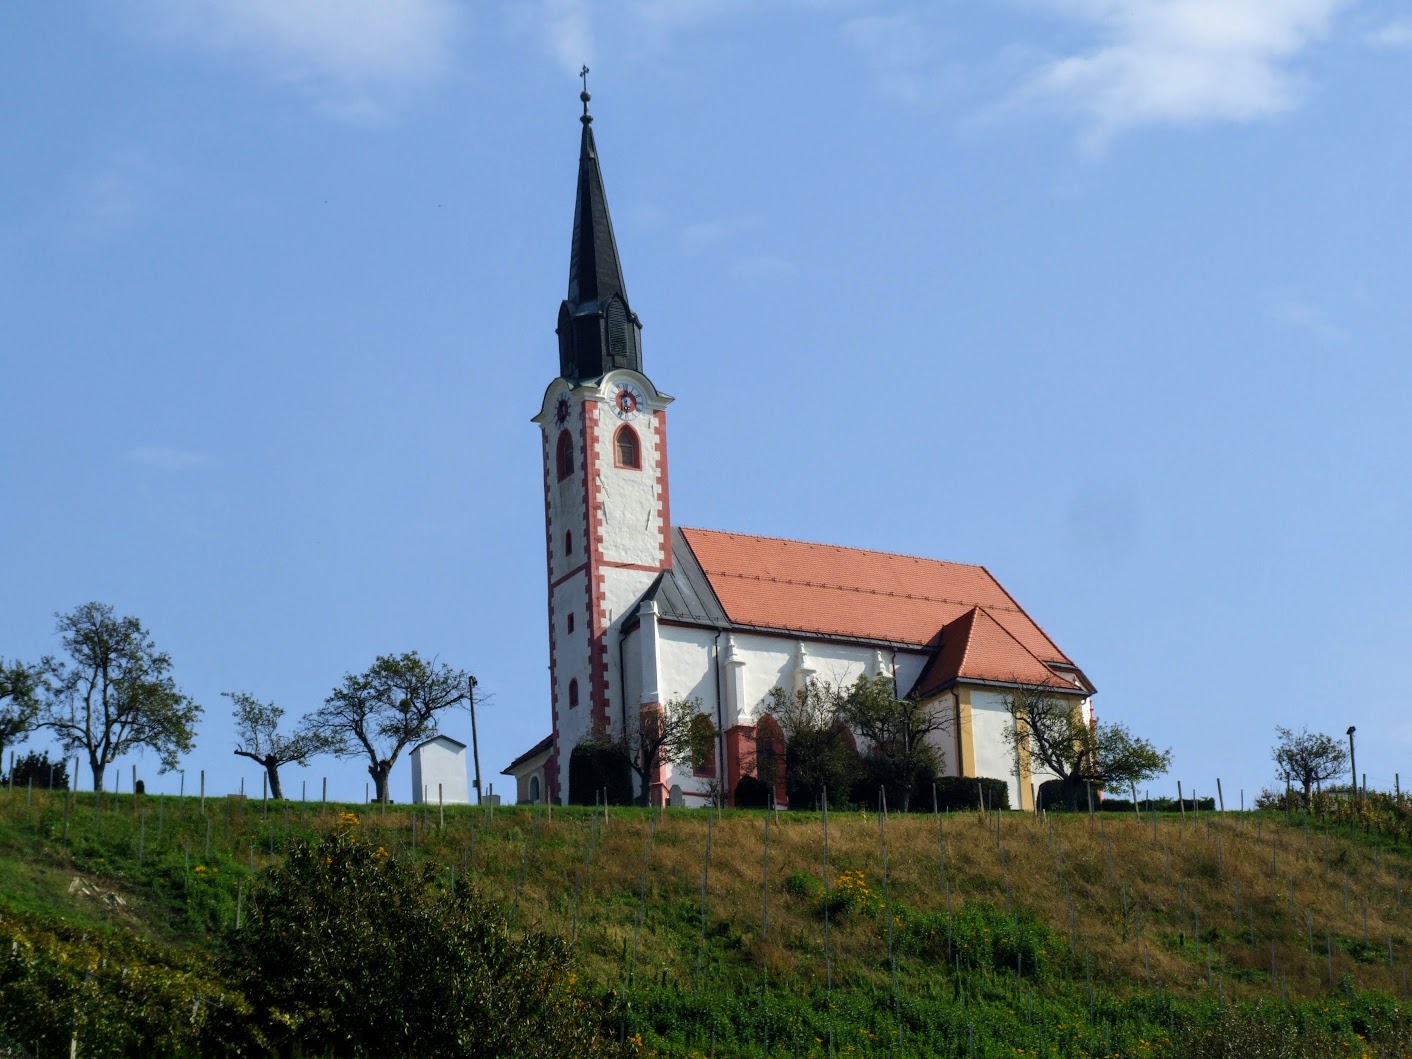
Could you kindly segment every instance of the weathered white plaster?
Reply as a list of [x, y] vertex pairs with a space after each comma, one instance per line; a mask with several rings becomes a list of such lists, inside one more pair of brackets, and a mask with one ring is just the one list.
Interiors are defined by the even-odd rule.
[[444, 735], [438, 735], [416, 746], [410, 753], [412, 796], [413, 803], [446, 804], [466, 804], [470, 801], [465, 744]]
[[546, 772], [550, 751], [547, 749], [522, 762], [510, 773], [516, 780], [516, 800], [518, 804], [538, 804], [547, 799]]
[[1005, 780], [1009, 787], [1010, 807], [1018, 809], [1022, 805], [1018, 775], [1018, 757], [1009, 737], [1014, 730], [1014, 721], [1004, 706], [1004, 692], [989, 689], [976, 689], [971, 692], [972, 728], [976, 759], [976, 771], [978, 776]]

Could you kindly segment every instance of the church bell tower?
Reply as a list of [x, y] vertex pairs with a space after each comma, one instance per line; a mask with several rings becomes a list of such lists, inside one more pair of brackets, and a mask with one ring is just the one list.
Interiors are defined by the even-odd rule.
[[671, 564], [665, 409], [673, 398], [660, 392], [643, 372], [640, 319], [630, 306], [610, 218], [585, 84], [578, 174], [567, 295], [557, 312], [558, 375], [549, 385], [535, 421], [541, 431], [544, 480], [553, 748], [546, 770], [549, 799], [560, 804], [568, 800], [569, 757], [575, 745], [596, 733], [619, 734], [627, 711], [640, 705], [626, 702], [618, 648], [621, 625], [659, 574]]

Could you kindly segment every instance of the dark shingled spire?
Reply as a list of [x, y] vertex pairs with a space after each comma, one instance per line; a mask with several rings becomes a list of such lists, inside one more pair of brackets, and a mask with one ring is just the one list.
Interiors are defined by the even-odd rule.
[[640, 321], [630, 308], [616, 246], [588, 110], [589, 94], [586, 89], [580, 94], [584, 107], [576, 202], [567, 297], [559, 311], [557, 331], [559, 340], [561, 376], [574, 382], [598, 377], [617, 367], [641, 371]]

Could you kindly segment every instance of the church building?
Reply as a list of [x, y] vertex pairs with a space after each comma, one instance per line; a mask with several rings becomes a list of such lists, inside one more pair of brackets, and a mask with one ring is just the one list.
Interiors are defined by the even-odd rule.
[[1006, 692], [1018, 685], [1047, 687], [1090, 717], [1093, 687], [1083, 673], [984, 567], [824, 544], [675, 526], [671, 520], [667, 418], [673, 398], [660, 390], [645, 371], [639, 318], [629, 301], [609, 213], [585, 91], [567, 296], [558, 311], [558, 369], [536, 416], [543, 456], [552, 731], [547, 738], [511, 763], [520, 801], [567, 801], [571, 750], [596, 731], [620, 734], [629, 720], [670, 700], [697, 700], [717, 732], [714, 752], [693, 765], [661, 767], [649, 795], [655, 805], [677, 786], [688, 804], [703, 804], [714, 787], [729, 799], [740, 779], [755, 769], [757, 739], [781, 745], [777, 722], [767, 713], [772, 688], [800, 688], [812, 678], [843, 687], [861, 676], [890, 675], [898, 694], [937, 703], [952, 722], [936, 739], [943, 774], [1008, 780], [1012, 808], [1033, 808], [1032, 792], [1043, 778], [1005, 737], [1015, 724], [1003, 705]]

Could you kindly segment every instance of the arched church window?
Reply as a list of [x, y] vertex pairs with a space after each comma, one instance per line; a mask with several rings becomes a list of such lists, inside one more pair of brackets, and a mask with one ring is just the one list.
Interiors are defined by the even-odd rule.
[[783, 802], [786, 793], [785, 758], [785, 741], [777, 721], [769, 714], [763, 714], [756, 723], [756, 776], [773, 791], [777, 802]]
[[572, 679], [569, 684], [568, 691], [568, 704], [570, 709], [575, 709], [579, 704], [579, 688], [577, 679]]
[[639, 438], [632, 427], [625, 425], [619, 428], [615, 436], [615, 454], [617, 466], [632, 469], [641, 469], [641, 455]]
[[538, 804], [540, 800], [541, 790], [540, 781], [538, 776], [531, 776], [529, 784], [529, 800], [531, 803]]
[[556, 452], [557, 479], [563, 481], [571, 475], [574, 469], [572, 445], [572, 440], [568, 430], [562, 430], [558, 437]]
[[565, 556], [572, 556], [573, 544], [572, 532], [566, 532], [564, 536], [564, 552]]
[[566, 621], [566, 631], [571, 634], [575, 631], [575, 617], [573, 613], [568, 613]]
[[691, 724], [691, 746], [693, 773], [696, 777], [714, 778], [716, 774], [716, 728], [706, 714], [698, 714], [693, 717]]

